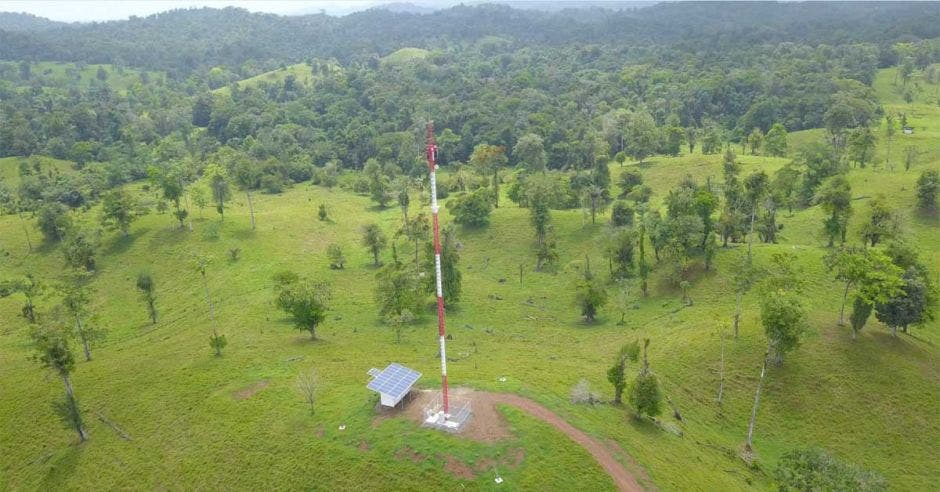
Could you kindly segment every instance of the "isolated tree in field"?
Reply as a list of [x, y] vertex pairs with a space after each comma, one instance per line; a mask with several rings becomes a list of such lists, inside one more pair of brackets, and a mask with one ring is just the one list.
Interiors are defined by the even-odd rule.
[[238, 152], [232, 154], [231, 159], [230, 166], [233, 170], [233, 176], [235, 181], [240, 189], [245, 192], [249, 211], [251, 228], [255, 229], [256, 225], [253, 207], [252, 190], [260, 189], [262, 173], [259, 164], [243, 153]]
[[607, 237], [606, 252], [611, 266], [610, 273], [612, 277], [622, 279], [630, 276], [633, 268], [634, 256], [634, 249], [637, 239], [636, 233], [628, 229], [614, 229], [608, 233]]
[[760, 128], [754, 128], [747, 138], [747, 143], [751, 150], [751, 155], [759, 155], [764, 139], [764, 135]]
[[873, 305], [865, 300], [861, 296], [857, 296], [854, 298], [852, 310], [850, 314], [850, 323], [852, 330], [852, 339], [857, 341], [858, 334], [865, 325], [873, 309]]
[[412, 268], [399, 261], [395, 254], [392, 261], [376, 272], [375, 297], [378, 305], [380, 318], [395, 325], [398, 322], [405, 311], [415, 312], [418, 307], [420, 297], [415, 288], [415, 273]]
[[787, 153], [787, 142], [788, 134], [784, 126], [779, 123], [774, 123], [764, 138], [763, 143], [763, 147], [766, 154], [775, 157], [785, 157]]
[[[445, 303], [449, 305], [458, 303], [461, 297], [462, 287], [462, 274], [459, 269], [460, 253], [460, 246], [457, 236], [457, 229], [450, 224], [441, 231], [441, 259], [442, 287]], [[425, 277], [425, 292], [430, 293], [436, 293], [436, 285], [434, 251], [433, 244], [428, 241], [427, 245], [423, 272], [429, 272]]]
[[891, 146], [894, 136], [896, 133], [896, 124], [894, 116], [890, 114], [885, 114], [885, 134], [887, 143], [886, 152], [886, 168], [893, 169], [893, 167], [890, 163]]
[[908, 146], [903, 150], [905, 150], [904, 157], [904, 163], [905, 171], [909, 171], [914, 165], [916, 163], [919, 152], [917, 148], [913, 146]]
[[94, 329], [88, 325], [88, 319], [91, 315], [90, 309], [91, 299], [91, 290], [87, 284], [88, 280], [87, 276], [83, 274], [75, 274], [68, 277], [64, 283], [59, 287], [59, 292], [62, 297], [62, 305], [67, 313], [73, 320], [75, 324], [75, 333], [82, 345], [86, 361], [91, 361], [90, 347], [92, 343], [103, 338], [104, 332]]
[[178, 220], [180, 229], [184, 227], [184, 222], [189, 213], [182, 206], [181, 202], [185, 189], [185, 175], [179, 167], [175, 167], [171, 169], [165, 169], [152, 167], [147, 170], [152, 184], [161, 189], [163, 198], [170, 201], [174, 204], [174, 217]]
[[637, 227], [637, 243], [638, 247], [637, 264], [637, 269], [640, 280], [640, 286], [644, 297], [648, 296], [648, 279], [650, 268], [645, 255], [645, 247], [647, 231], [647, 213], [645, 205], [639, 208], [640, 214]]
[[867, 221], [862, 225], [861, 234], [863, 240], [869, 243], [873, 247], [877, 245], [881, 240], [894, 237], [898, 232], [900, 228], [900, 222], [899, 218], [895, 212], [888, 204], [884, 196], [879, 194], [870, 201], [870, 210]]
[[516, 163], [531, 172], [544, 172], [547, 166], [547, 155], [545, 151], [542, 138], [536, 134], [528, 133], [519, 138], [512, 150], [512, 156]]
[[316, 329], [326, 318], [326, 314], [329, 309], [329, 301], [331, 297], [331, 290], [328, 284], [320, 282], [315, 282], [289, 275], [278, 275], [275, 279], [275, 305], [291, 316], [296, 328], [303, 331], [309, 331], [312, 341], [317, 339]]
[[421, 243], [427, 240], [431, 230], [428, 218], [424, 213], [419, 213], [410, 220], [406, 220], [402, 227], [397, 233], [406, 238], [414, 244], [414, 256], [415, 272], [420, 271], [420, 262], [419, 255]]
[[155, 283], [151, 275], [146, 273], [139, 273], [136, 283], [136, 286], [142, 301], [146, 304], [152, 324], [156, 324], [158, 312], [155, 306], [156, 298], [155, 287]]
[[623, 345], [618, 353], [614, 364], [607, 372], [607, 379], [614, 387], [614, 398], [613, 403], [619, 405], [622, 403], [622, 395], [627, 386], [626, 367], [628, 362], [637, 362], [639, 353], [639, 345], [637, 341]]
[[498, 208], [499, 204], [499, 170], [506, 165], [508, 161], [505, 155], [505, 148], [501, 146], [485, 144], [478, 144], [474, 148], [469, 160], [470, 166], [478, 171], [481, 175], [486, 176], [492, 174], [494, 208]]
[[633, 383], [630, 394], [630, 402], [636, 412], [637, 417], [647, 416], [654, 417], [661, 413], [661, 407], [662, 397], [656, 376], [649, 370], [648, 353], [649, 339], [645, 339], [643, 351], [643, 364], [639, 373]]
[[298, 375], [296, 384], [303, 397], [305, 402], [309, 405], [311, 415], [315, 414], [315, 408], [319, 379], [315, 369], [311, 369], [306, 372], [302, 372]]
[[486, 189], [481, 188], [475, 191], [461, 194], [450, 199], [447, 203], [447, 207], [451, 215], [454, 216], [454, 222], [467, 227], [481, 227], [486, 226], [489, 222], [489, 217], [492, 209], [492, 205]]
[[937, 208], [937, 201], [938, 189], [940, 189], [940, 173], [936, 170], [925, 170], [917, 180], [917, 202], [920, 210], [926, 212], [934, 212]]
[[817, 192], [814, 198], [814, 202], [822, 207], [828, 216], [824, 224], [824, 231], [828, 239], [828, 247], [832, 247], [838, 237], [844, 244], [847, 229], [848, 221], [852, 211], [851, 206], [852, 197], [850, 184], [842, 174], [827, 179]]
[[116, 188], [105, 194], [102, 200], [102, 210], [101, 221], [103, 226], [111, 229], [120, 230], [123, 235], [127, 236], [132, 222], [136, 218], [135, 213], [136, 203], [133, 197], [121, 188]]
[[38, 319], [38, 315], [35, 304], [35, 299], [42, 295], [45, 290], [45, 286], [32, 274], [26, 274], [24, 279], [11, 280], [0, 282], [0, 299], [7, 297], [15, 293], [20, 293], [24, 295], [26, 301], [21, 310], [22, 316], [30, 323], [36, 323]]
[[590, 323], [595, 320], [598, 310], [604, 306], [607, 302], [608, 298], [607, 292], [603, 284], [590, 270], [590, 266], [588, 262], [585, 269], [582, 280], [578, 283], [576, 291], [576, 303], [586, 321]]
[[362, 232], [362, 245], [369, 250], [373, 257], [373, 263], [376, 267], [381, 265], [379, 256], [387, 244], [387, 239], [384, 233], [377, 224], [370, 224], [363, 227]]
[[624, 198], [628, 197], [633, 192], [635, 188], [643, 184], [642, 174], [635, 168], [631, 167], [621, 173], [618, 182], [618, 184], [621, 190], [619, 197]]
[[88, 271], [94, 270], [96, 265], [96, 255], [97, 241], [96, 234], [90, 231], [80, 230], [72, 230], [66, 238], [63, 244], [63, 253], [65, 261], [67, 265], [75, 268], [82, 268]]
[[876, 141], [875, 135], [869, 127], [860, 127], [852, 130], [849, 135], [848, 140], [848, 159], [853, 162], [861, 168], [865, 168], [869, 162], [871, 162], [873, 157]]
[[207, 304], [209, 308], [210, 320], [212, 328], [212, 333], [209, 341], [210, 347], [214, 350], [217, 357], [222, 356], [222, 349], [228, 344], [225, 335], [220, 335], [217, 330], [214, 312], [214, 305], [211, 298], [207, 274], [207, 269], [211, 261], [211, 257], [204, 255], [195, 255], [192, 261], [194, 269], [199, 273], [202, 278]]
[[761, 320], [768, 340], [769, 350], [776, 365], [781, 365], [785, 354], [798, 347], [806, 325], [806, 313], [800, 301], [794, 294], [783, 290], [779, 290], [771, 295], [764, 297], [761, 302]]
[[606, 206], [606, 200], [605, 198], [606, 190], [596, 185], [591, 184], [585, 190], [585, 200], [589, 208], [592, 224], [596, 224], [596, 214]]
[[749, 222], [748, 239], [748, 257], [751, 258], [754, 230], [754, 226], [760, 205], [769, 192], [769, 179], [766, 173], [762, 171], [757, 171], [748, 176], [745, 182], [745, 198], [747, 202], [750, 216]]
[[341, 246], [338, 244], [334, 243], [329, 245], [327, 249], [327, 253], [330, 263], [330, 269], [343, 269], [346, 259], [344, 255]]
[[630, 207], [626, 202], [618, 200], [612, 205], [611, 212], [611, 217], [610, 224], [614, 227], [628, 227], [633, 226], [635, 213], [633, 208]]
[[396, 198], [403, 215], [403, 222], [408, 223], [408, 214], [410, 202], [409, 187], [409, 182], [405, 179], [401, 179], [396, 184], [397, 193], [396, 194]]
[[80, 441], [84, 442], [88, 438], [70, 377], [75, 365], [74, 357], [69, 347], [67, 330], [52, 318], [33, 331], [32, 335], [34, 348], [36, 352], [35, 358], [42, 366], [50, 369], [63, 380], [66, 392], [66, 400], [62, 412], [67, 421], [78, 433]]
[[731, 319], [732, 330], [734, 334], [734, 338], [738, 338], [738, 327], [741, 322], [741, 302], [746, 294], [751, 290], [760, 278], [760, 271], [754, 265], [750, 258], [745, 257], [741, 257], [734, 263], [731, 280], [731, 284], [734, 288], [734, 315]]
[[912, 267], [907, 269], [902, 278], [903, 284], [899, 292], [885, 301], [875, 304], [876, 318], [883, 323], [891, 328], [893, 336], [897, 336], [897, 330], [900, 326], [902, 333], [907, 333], [909, 325], [918, 325], [934, 320], [934, 310], [938, 295], [926, 276], [924, 271], [916, 267]]
[[855, 248], [850, 247], [837, 250], [833, 250], [824, 257], [824, 262], [829, 270], [833, 273], [836, 279], [844, 283], [843, 293], [839, 319], [838, 323], [840, 326], [844, 325], [844, 312], [849, 290], [857, 285], [865, 279], [867, 270], [870, 266], [870, 262], [865, 251]]
[[647, 111], [639, 111], [632, 114], [629, 120], [627, 131], [627, 141], [626, 152], [635, 160], [642, 164], [644, 159], [655, 152], [659, 144], [659, 131], [653, 118]]
[[767, 362], [769, 358], [769, 352], [767, 352], [762, 359], [762, 365], [758, 384], [755, 392], [755, 396], [747, 431], [746, 439], [743, 449], [743, 457], [746, 462], [750, 464], [754, 455], [753, 444], [753, 436], [762, 388], [766, 373]]
[[54, 243], [63, 240], [72, 227], [72, 222], [66, 207], [59, 203], [55, 202], [46, 204], [39, 209], [37, 220], [37, 224], [44, 238], [47, 243]]
[[230, 199], [231, 195], [228, 177], [227, 173], [223, 167], [217, 164], [209, 164], [204, 171], [204, 177], [211, 191], [214, 203], [215, 203], [217, 212], [224, 221], [224, 213], [225, 203]]
[[545, 243], [549, 231], [551, 219], [550, 208], [550, 200], [551, 186], [547, 179], [536, 180], [534, 179], [530, 181], [526, 194], [529, 206], [530, 220], [535, 232], [537, 246], [540, 247]]

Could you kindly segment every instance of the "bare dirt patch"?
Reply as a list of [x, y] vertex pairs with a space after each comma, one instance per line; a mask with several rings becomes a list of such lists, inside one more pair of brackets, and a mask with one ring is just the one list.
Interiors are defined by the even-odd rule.
[[[604, 443], [576, 428], [553, 412], [533, 401], [515, 394], [482, 392], [459, 388], [452, 391], [453, 397], [468, 399], [472, 402], [473, 416], [458, 436], [485, 442], [495, 442], [512, 436], [507, 421], [497, 409], [497, 405], [507, 405], [515, 407], [557, 429], [583, 448], [595, 459], [610, 476], [620, 491], [639, 492], [643, 490], [637, 478], [651, 486], [649, 478], [631, 458], [617, 446], [611, 446], [610, 441]], [[381, 410], [373, 422], [373, 427], [380, 425], [383, 420], [400, 416], [406, 416], [419, 423], [423, 422], [423, 409], [437, 394], [431, 391], [413, 391], [397, 409]], [[484, 471], [493, 465], [492, 460], [483, 460], [474, 467], [448, 455], [445, 459], [445, 469], [456, 477], [474, 479], [477, 473]], [[406, 447], [396, 453], [396, 458], [425, 459], [425, 457]], [[519, 449], [509, 456], [516, 467], [520, 465], [525, 455], [524, 450]], [[620, 454], [634, 472], [629, 471], [616, 457], [615, 453]]]
[[265, 388], [269, 385], [269, 380], [261, 380], [251, 385], [241, 389], [237, 391], [233, 394], [233, 398], [237, 400], [245, 400], [250, 398]]
[[358, 450], [364, 452], [369, 450], [370, 449], [370, 445], [365, 441], [360, 441], [359, 445], [357, 447]]

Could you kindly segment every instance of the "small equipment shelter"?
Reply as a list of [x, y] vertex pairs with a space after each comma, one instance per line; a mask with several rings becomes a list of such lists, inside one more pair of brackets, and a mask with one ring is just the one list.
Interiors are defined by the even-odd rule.
[[391, 363], [383, 370], [373, 368], [368, 371], [369, 375], [373, 377], [372, 381], [368, 383], [367, 388], [380, 394], [381, 404], [387, 407], [394, 407], [401, 401], [404, 396], [408, 394], [415, 382], [420, 378], [422, 374], [409, 368], [396, 363]]

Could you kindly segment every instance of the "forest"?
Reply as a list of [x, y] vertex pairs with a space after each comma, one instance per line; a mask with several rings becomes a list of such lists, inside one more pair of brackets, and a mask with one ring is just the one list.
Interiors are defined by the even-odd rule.
[[[0, 13], [0, 395], [0, 489], [125, 488], [453, 489], [458, 487], [527, 489], [714, 490], [928, 490], [940, 475], [935, 456], [940, 434], [940, 335], [936, 316], [940, 270], [940, 4], [915, 2], [769, 3], [674, 2], [617, 11], [595, 7], [548, 12], [493, 4], [454, 7], [421, 14], [376, 8], [345, 16], [260, 14], [237, 8], [182, 9], [120, 21], [67, 24], [25, 14]], [[443, 251], [440, 258], [448, 320], [450, 381], [479, 399], [474, 412], [490, 432], [463, 438], [417, 428], [407, 408], [385, 415], [364, 387], [367, 369], [394, 361], [416, 366], [424, 375], [416, 391], [425, 397], [439, 386], [431, 190], [426, 149], [429, 130], [435, 137]], [[577, 431], [579, 438], [533, 413], [531, 403]]]

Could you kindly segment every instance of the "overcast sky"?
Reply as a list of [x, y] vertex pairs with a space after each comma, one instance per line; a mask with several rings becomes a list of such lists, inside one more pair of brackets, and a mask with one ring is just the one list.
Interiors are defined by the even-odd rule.
[[[225, 0], [107, 0], [103, 1], [71, 0], [0, 0], [0, 11], [13, 12], [25, 12], [54, 20], [70, 22], [78, 21], [82, 22], [125, 19], [133, 15], [141, 17], [171, 9], [208, 6], [218, 8], [229, 6], [237, 6], [256, 12], [266, 12], [284, 15], [308, 13], [316, 13], [323, 10], [331, 14], [345, 14], [388, 2], [391, 0], [247, 0], [243, 1]], [[409, 0], [413, 4], [426, 5], [431, 1]]]

